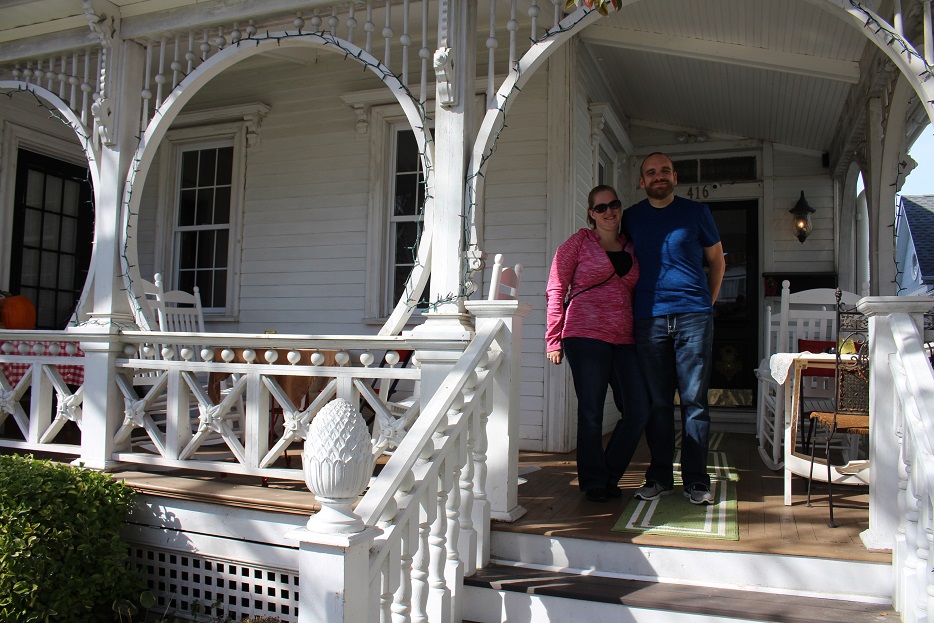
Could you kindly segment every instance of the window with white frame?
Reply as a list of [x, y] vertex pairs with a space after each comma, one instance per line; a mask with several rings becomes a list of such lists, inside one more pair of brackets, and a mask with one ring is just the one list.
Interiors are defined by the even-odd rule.
[[[417, 246], [423, 232], [426, 191], [426, 178], [415, 132], [398, 106], [390, 104], [369, 107], [366, 128], [370, 143], [370, 197], [368, 227], [366, 291], [366, 317], [372, 321], [381, 321], [389, 316], [404, 293], [405, 284], [416, 261]], [[427, 285], [420, 298], [427, 299]], [[415, 307], [426, 308], [428, 303], [420, 303]]]
[[[393, 175], [389, 195], [389, 209], [388, 214], [389, 228], [387, 259], [389, 286], [386, 290], [391, 296], [389, 300], [383, 302], [389, 311], [404, 294], [404, 287], [409, 274], [415, 265], [417, 248], [423, 230], [425, 197], [425, 174], [414, 132], [406, 126], [396, 126], [393, 131], [392, 166]], [[416, 308], [427, 308], [423, 296]]]
[[229, 139], [210, 146], [187, 146], [179, 149], [179, 161], [177, 194], [173, 232], [174, 288], [190, 292], [198, 287], [203, 308], [217, 313], [227, 309], [231, 245], [231, 224], [234, 145]]
[[179, 115], [165, 139], [160, 154], [160, 176], [159, 191], [160, 217], [153, 261], [154, 271], [163, 273], [167, 289], [178, 289], [191, 292], [197, 285], [205, 315], [217, 320], [235, 319], [239, 311], [238, 291], [239, 241], [247, 147], [257, 144], [260, 124], [270, 109], [263, 103], [251, 103]]

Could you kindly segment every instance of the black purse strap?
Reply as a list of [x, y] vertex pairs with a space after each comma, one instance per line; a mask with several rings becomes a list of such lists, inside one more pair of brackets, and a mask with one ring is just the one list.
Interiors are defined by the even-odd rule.
[[587, 291], [601, 286], [608, 282], [615, 274], [615, 269], [606, 279], [599, 283], [588, 287], [568, 297], [565, 303], [565, 306], [569, 305], [572, 299]]

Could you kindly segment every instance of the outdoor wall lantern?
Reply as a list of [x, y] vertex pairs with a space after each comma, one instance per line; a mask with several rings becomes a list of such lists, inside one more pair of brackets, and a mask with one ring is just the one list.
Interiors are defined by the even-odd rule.
[[800, 197], [796, 204], [789, 212], [793, 215], [794, 221], [794, 234], [802, 244], [812, 231], [812, 224], [810, 215], [815, 212], [814, 208], [810, 207], [804, 195], [804, 191], [801, 191]]

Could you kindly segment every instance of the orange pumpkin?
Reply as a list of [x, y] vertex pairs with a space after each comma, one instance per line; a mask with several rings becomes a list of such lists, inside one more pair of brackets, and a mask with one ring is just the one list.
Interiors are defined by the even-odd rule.
[[0, 299], [0, 321], [7, 329], [22, 330], [31, 330], [35, 328], [36, 322], [36, 310], [34, 305], [30, 299], [25, 296], [17, 295]]

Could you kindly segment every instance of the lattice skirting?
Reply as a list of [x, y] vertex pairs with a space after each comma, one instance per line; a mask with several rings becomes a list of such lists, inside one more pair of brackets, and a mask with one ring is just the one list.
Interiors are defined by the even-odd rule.
[[131, 544], [131, 557], [157, 601], [154, 610], [161, 614], [165, 611], [181, 618], [193, 618], [192, 613], [214, 617], [227, 617], [234, 620], [259, 616], [276, 617], [287, 623], [298, 622], [298, 576], [296, 572], [240, 561], [235, 561], [155, 548], [148, 545]]

